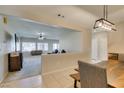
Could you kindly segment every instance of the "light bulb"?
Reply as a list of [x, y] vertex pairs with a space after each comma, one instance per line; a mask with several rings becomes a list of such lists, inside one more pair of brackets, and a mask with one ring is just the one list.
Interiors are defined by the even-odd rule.
[[100, 28], [102, 25], [101, 21], [98, 25]]

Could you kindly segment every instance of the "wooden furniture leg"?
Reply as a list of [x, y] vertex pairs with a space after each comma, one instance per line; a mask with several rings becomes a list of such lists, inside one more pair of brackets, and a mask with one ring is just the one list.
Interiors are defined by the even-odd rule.
[[74, 88], [77, 88], [77, 80], [74, 80]]
[[74, 88], [78, 88], [77, 85], [78, 80], [80, 83], [80, 77], [79, 73], [73, 73], [75, 74], [70, 74], [70, 75], [74, 80]]

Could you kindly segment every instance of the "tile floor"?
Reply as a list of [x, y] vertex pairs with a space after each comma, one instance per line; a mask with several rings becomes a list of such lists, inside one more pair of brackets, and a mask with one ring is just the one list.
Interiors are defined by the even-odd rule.
[[[74, 81], [69, 75], [76, 72], [73, 67], [59, 70], [48, 74], [42, 75], [41, 74], [41, 57], [39, 56], [34, 56], [32, 57], [26, 57], [24, 67], [22, 71], [9, 73], [8, 76], [0, 85], [1, 88], [73, 88]], [[31, 63], [29, 66], [29, 62]], [[80, 87], [80, 84], [79, 85]]]
[[[69, 68], [70, 69], [65, 69], [62, 71], [56, 72], [42, 76], [40, 75], [35, 76], [23, 79], [11, 81], [9, 82], [2, 83], [0, 87], [3, 88], [73, 88], [73, 86], [74, 80], [68, 75], [76, 72], [74, 70]], [[80, 87], [80, 84], [77, 85]]]

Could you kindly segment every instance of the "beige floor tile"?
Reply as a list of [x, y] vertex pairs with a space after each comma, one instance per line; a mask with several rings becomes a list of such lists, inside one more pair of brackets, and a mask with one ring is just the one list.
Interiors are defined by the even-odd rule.
[[47, 88], [59, 88], [63, 87], [59, 84], [58, 80], [57, 82], [56, 80], [51, 73], [50, 75], [46, 75], [42, 77], [44, 78], [42, 79], [45, 84], [46, 84]]
[[[70, 85], [71, 81], [66, 77], [65, 78], [64, 74], [60, 73], [56, 74], [53, 74], [53, 76], [58, 83], [59, 81], [59, 83], [62, 87], [66, 87], [66, 86]], [[69, 77], [69, 76], [68, 75], [68, 77]], [[71, 78], [70, 77], [70, 79], [71, 79]]]
[[41, 86], [42, 82], [41, 81], [41, 75], [37, 75], [39, 76], [36, 76], [24, 79], [18, 80], [7, 82], [2, 84], [1, 86], [5, 88], [35, 88]]
[[0, 87], [7, 88], [73, 88], [74, 84], [74, 81], [69, 75], [76, 72], [73, 68], [67, 68], [69, 69], [65, 69], [60, 71], [45, 75], [41, 76], [41, 75], [31, 77], [23, 79], [11, 81], [9, 82], [4, 82]]

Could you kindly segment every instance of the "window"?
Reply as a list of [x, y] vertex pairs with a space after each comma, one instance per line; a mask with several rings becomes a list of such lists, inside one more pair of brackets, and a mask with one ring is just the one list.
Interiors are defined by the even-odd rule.
[[22, 51], [29, 51], [36, 50], [36, 46], [35, 43], [29, 42], [23, 42], [22, 45]]
[[58, 43], [54, 43], [53, 46], [53, 50], [58, 49], [59, 49], [59, 44]]
[[48, 51], [48, 43], [44, 43], [44, 50], [47, 51]]
[[39, 50], [43, 50], [43, 43], [37, 43], [37, 49]]
[[16, 42], [16, 50], [19, 51], [20, 51], [20, 42]]
[[39, 50], [48, 51], [48, 43], [37, 43], [37, 49]]

